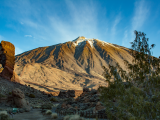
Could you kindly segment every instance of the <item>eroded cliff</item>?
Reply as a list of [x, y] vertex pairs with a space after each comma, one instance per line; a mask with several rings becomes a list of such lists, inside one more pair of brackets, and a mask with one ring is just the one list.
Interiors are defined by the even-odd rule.
[[0, 46], [0, 62], [1, 66], [0, 70], [1, 69], [0, 73], [1, 71], [0, 76], [1, 76], [8, 80], [15, 82], [20, 82], [18, 76], [14, 71], [15, 59], [15, 48], [13, 44], [7, 41], [1, 41]]

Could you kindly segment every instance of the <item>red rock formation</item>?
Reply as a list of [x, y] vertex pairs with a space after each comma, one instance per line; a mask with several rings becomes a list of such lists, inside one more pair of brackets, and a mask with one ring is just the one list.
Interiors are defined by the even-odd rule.
[[1, 76], [8, 80], [15, 82], [19, 82], [18, 75], [17, 76], [15, 72], [14, 72], [15, 56], [15, 48], [13, 44], [9, 42], [5, 41], [1, 41], [0, 46], [0, 65], [1, 63], [3, 67], [3, 71], [0, 73], [0, 77]]

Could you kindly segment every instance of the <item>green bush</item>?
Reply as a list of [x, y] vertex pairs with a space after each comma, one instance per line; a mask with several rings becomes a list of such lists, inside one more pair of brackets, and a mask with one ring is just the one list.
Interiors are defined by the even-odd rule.
[[64, 99], [65, 102], [69, 102], [74, 101], [74, 98], [70, 98], [72, 97]]
[[[134, 39], [134, 44], [132, 41], [131, 43], [134, 50], [130, 50], [130, 52], [134, 58], [133, 61], [132, 59], [133, 64], [129, 64], [128, 61], [124, 60], [125, 66], [126, 64], [129, 70], [127, 74], [117, 63], [115, 67], [110, 65], [109, 64], [109, 69], [108, 69], [103, 66], [104, 72], [105, 70], [104, 75], [106, 79], [106, 82], [108, 82], [108, 87], [104, 87], [100, 86], [97, 90], [101, 93], [100, 100], [104, 102], [106, 107], [106, 113], [108, 118], [112, 120], [116, 119], [119, 120], [123, 119], [128, 120], [135, 120], [140, 119], [138, 120], [153, 119], [159, 119], [160, 115], [160, 101], [159, 103], [160, 97], [160, 91], [159, 93], [160, 85], [160, 78], [159, 74], [160, 72], [160, 68], [159, 66], [160, 60], [151, 56], [151, 53], [147, 43], [148, 39], [145, 38], [145, 34], [140, 32], [135, 31], [136, 37], [135, 41]], [[117, 103], [116, 105], [112, 103], [113, 98], [117, 99]], [[111, 76], [114, 76], [114, 80], [113, 82], [109, 81], [111, 80]], [[124, 80], [128, 83], [130, 83], [128, 85], [124, 85]], [[141, 43], [140, 39], [140, 37], [143, 37]], [[153, 49], [154, 45], [154, 44], [150, 45]], [[145, 53], [149, 53], [149, 55], [147, 54]]]
[[51, 103], [46, 103], [42, 105], [41, 104], [41, 109], [52, 109], [53, 104]]
[[11, 93], [13, 92], [9, 92], [9, 95], [13, 94]]
[[7, 97], [5, 95], [1, 94], [0, 93], [0, 98]]
[[35, 98], [35, 95], [34, 94], [30, 94], [29, 97], [31, 98]]
[[57, 99], [53, 98], [51, 98], [50, 101], [57, 102]]

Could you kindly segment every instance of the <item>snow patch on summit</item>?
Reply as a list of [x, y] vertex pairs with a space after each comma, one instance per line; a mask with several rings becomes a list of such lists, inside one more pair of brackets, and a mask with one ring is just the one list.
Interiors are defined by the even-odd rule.
[[101, 42], [103, 46], [110, 45], [108, 46], [112, 46], [119, 49], [119, 47], [117, 47], [110, 43], [104, 41], [98, 40], [100, 39], [96, 39], [92, 38], [94, 39], [90, 39], [83, 37], [78, 37], [78, 38], [72, 41], [75, 46], [79, 46], [84, 45], [87, 40], [92, 48], [93, 47], [94, 47], [93, 43], [94, 45], [95, 41], [97, 41]]
[[87, 40], [92, 48], [93, 46], [94, 41], [95, 43], [94, 39], [90, 39], [84, 38], [86, 39], [79, 39], [75, 41], [73, 41], [73, 43], [75, 46], [79, 46], [85, 44], [85, 43]]

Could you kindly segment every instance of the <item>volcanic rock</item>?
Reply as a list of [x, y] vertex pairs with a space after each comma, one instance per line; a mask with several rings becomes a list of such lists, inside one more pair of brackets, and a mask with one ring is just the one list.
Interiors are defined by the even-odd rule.
[[56, 112], [75, 112], [73, 113], [78, 112], [88, 112], [101, 113], [105, 115], [106, 117], [106, 115], [105, 111], [106, 107], [104, 107], [104, 103], [101, 102], [99, 96], [101, 95], [96, 93], [98, 93], [97, 90], [93, 90], [88, 92], [84, 92], [80, 95], [81, 96], [75, 99], [76, 100], [69, 98], [67, 98], [57, 106]]
[[61, 98], [76, 97], [75, 96], [75, 91], [73, 90], [68, 90], [67, 92], [63, 91], [60, 91], [59, 95], [57, 96]]
[[26, 111], [30, 111], [31, 108], [29, 102], [25, 100], [25, 96], [23, 92], [18, 88], [17, 88], [13, 90], [12, 93], [14, 101], [14, 102], [18, 108], [24, 108], [28, 110]]
[[12, 81], [16, 82], [20, 82], [18, 78], [18, 74], [17, 76], [15, 72], [14, 74], [15, 57], [15, 48], [13, 44], [9, 42], [5, 41], [1, 41], [0, 46], [0, 52], [1, 50], [0, 55], [0, 64], [2, 64], [3, 68], [3, 70], [0, 75], [6, 79]]

